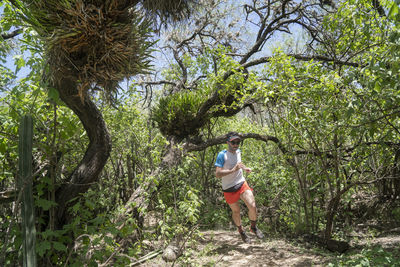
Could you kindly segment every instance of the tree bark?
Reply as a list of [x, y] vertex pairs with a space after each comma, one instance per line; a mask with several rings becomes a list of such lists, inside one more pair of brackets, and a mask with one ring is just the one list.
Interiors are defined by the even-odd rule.
[[329, 201], [328, 206], [326, 209], [326, 222], [324, 234], [324, 240], [326, 241], [330, 239], [332, 235], [334, 219], [334, 217], [337, 211], [339, 204], [341, 196], [341, 194], [338, 194]]
[[58, 205], [56, 216], [57, 218], [57, 228], [61, 227], [70, 220], [68, 213], [68, 207], [72, 205], [71, 200], [88, 190], [90, 186], [98, 181], [99, 175], [106, 163], [111, 151], [111, 138], [101, 113], [89, 96], [80, 97], [78, 93], [78, 85], [75, 77], [71, 76], [63, 75], [63, 73], [57, 73], [55, 81], [59, 81], [55, 86], [59, 93], [61, 100], [78, 116], [84, 127], [89, 139], [89, 143], [85, 155], [69, 177], [68, 182], [59, 187], [56, 193], [56, 201]]

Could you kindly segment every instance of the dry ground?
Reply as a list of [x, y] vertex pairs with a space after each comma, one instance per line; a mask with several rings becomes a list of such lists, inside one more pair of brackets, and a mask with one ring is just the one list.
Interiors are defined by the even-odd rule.
[[[264, 266], [273, 267], [277, 266], [292, 267], [309, 267], [327, 266], [335, 254], [329, 253], [306, 243], [301, 243], [297, 244], [283, 239], [267, 238], [262, 241], [256, 239], [254, 235], [251, 235], [252, 240], [252, 244], [246, 244], [242, 242], [237, 232], [233, 230], [210, 230], [202, 232], [202, 236], [195, 246], [190, 251], [189, 255], [186, 255], [186, 260], [177, 262], [167, 262], [162, 259], [161, 255], [140, 265], [146, 267], [183, 266], [202, 266], [241, 267], [239, 266], [254, 267]], [[366, 244], [379, 245], [383, 247], [400, 249], [400, 235], [392, 235], [378, 238], [358, 240], [358, 244], [351, 245], [359, 248]]]
[[[217, 230], [203, 231], [201, 239], [193, 250], [187, 265], [192, 266], [229, 266], [233, 267], [240, 266], [245, 266], [249, 267], [258, 266], [299, 266], [324, 266], [326, 259], [322, 254], [319, 255], [310, 249], [305, 249], [304, 246], [296, 246], [282, 239], [271, 239], [267, 238], [263, 241], [257, 240], [255, 236], [251, 234], [252, 244], [244, 244], [236, 231]], [[169, 263], [165, 262], [160, 256], [157, 258], [142, 264], [141, 266], [151, 267], [172, 266], [183, 266], [187, 264]]]
[[210, 231], [204, 233], [202, 245], [207, 248], [207, 244], [212, 244], [210, 251], [205, 255], [199, 259], [199, 264], [204, 266], [208, 261], [211, 266], [271, 266], [323, 266], [324, 258], [322, 255], [317, 255], [308, 251], [303, 248], [295, 246], [284, 240], [270, 239], [263, 241], [257, 240], [252, 234], [252, 244], [244, 244], [239, 237], [236, 231]]

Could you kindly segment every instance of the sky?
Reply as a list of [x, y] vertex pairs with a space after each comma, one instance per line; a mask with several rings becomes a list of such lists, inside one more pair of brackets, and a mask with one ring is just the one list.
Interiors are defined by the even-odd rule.
[[[18, 54], [18, 51], [16, 50], [11, 50], [5, 59], [6, 63], [3, 65], [15, 73], [16, 67], [14, 64], [14, 56], [15, 58]], [[20, 78], [26, 77], [26, 76], [29, 72], [30, 71], [28, 67], [24, 67], [20, 69], [21, 70], [17, 73], [17, 77]], [[0, 17], [3, 13], [3, 6], [0, 6]], [[24, 56], [25, 59], [29, 57], [28, 56], [30, 55], [26, 54]]]

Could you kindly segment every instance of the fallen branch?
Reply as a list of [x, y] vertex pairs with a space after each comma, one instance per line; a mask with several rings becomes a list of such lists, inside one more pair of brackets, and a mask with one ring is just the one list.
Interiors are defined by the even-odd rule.
[[162, 253], [162, 250], [160, 249], [152, 252], [151, 252], [148, 254], [142, 257], [137, 261], [133, 263], [132, 263], [128, 266], [136, 266], [143, 263], [144, 262], [153, 258], [157, 256]]

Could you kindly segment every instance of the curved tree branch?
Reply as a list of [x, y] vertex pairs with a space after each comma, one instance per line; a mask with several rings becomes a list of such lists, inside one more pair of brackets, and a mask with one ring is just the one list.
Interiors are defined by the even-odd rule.
[[259, 29], [256, 41], [246, 54], [239, 62], [242, 66], [251, 56], [258, 52], [263, 45], [266, 41], [268, 36], [275, 31], [277, 31], [283, 27], [290, 24], [294, 23], [301, 18], [300, 14], [294, 19], [286, 19], [300, 10], [301, 5], [300, 4], [287, 11], [286, 6], [290, 1], [287, 0], [282, 2], [281, 9], [282, 13], [274, 19], [267, 25], [265, 21], [266, 19], [260, 11], [259, 8], [257, 12], [253, 11], [257, 8], [253, 7], [251, 10], [260, 16], [261, 25]]
[[77, 197], [82, 193], [86, 192], [90, 186], [98, 181], [100, 172], [101, 172], [111, 152], [111, 139], [104, 120], [101, 113], [88, 95], [82, 99], [78, 94], [78, 85], [75, 78], [63, 73], [57, 73], [56, 80], [60, 82], [54, 86], [58, 90], [61, 99], [79, 118], [85, 129], [89, 139], [89, 144], [87, 149], [83, 158], [70, 176], [68, 181], [56, 190], [56, 201], [58, 205], [57, 212], [57, 218], [58, 226], [60, 227], [70, 220], [67, 209], [72, 204], [71, 200]]
[[[293, 57], [296, 59], [303, 61], [310, 61], [312, 60], [324, 62], [330, 62], [339, 65], [355, 67], [360, 67], [364, 66], [358, 63], [338, 60], [323, 56], [318, 55], [310, 56], [295, 54], [289, 54], [287, 55]], [[264, 63], [268, 63], [271, 59], [273, 57], [262, 57], [255, 60], [246, 63], [242, 65], [242, 67], [247, 68], [259, 65]]]
[[22, 28], [18, 28], [20, 29], [17, 29], [11, 32], [7, 33], [2, 33], [1, 36], [2, 39], [5, 40], [13, 38], [17, 36], [23, 32]]

